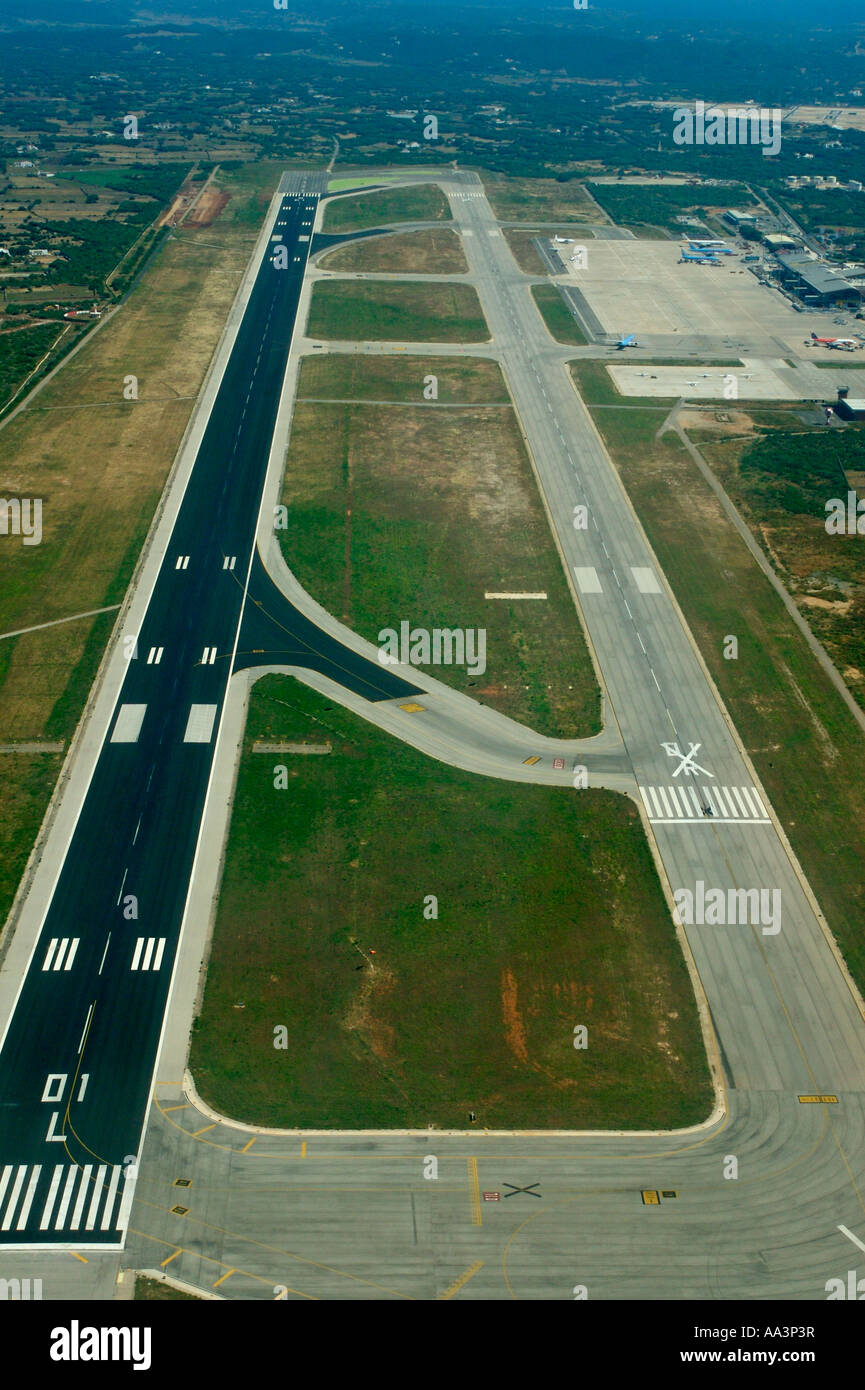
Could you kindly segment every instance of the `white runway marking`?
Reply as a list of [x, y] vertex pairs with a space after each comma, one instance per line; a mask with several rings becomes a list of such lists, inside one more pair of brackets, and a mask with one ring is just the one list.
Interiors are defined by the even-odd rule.
[[137, 743], [147, 706], [143, 704], [124, 704], [120, 707], [110, 740], [113, 743]]
[[838, 1228], [844, 1235], [864, 1252], [865, 1252], [865, 1244], [844, 1225], [839, 1225]]
[[770, 824], [769, 817], [755, 789], [702, 786], [704, 802], [712, 812], [711, 816], [705, 814], [692, 784], [685, 786], [640, 786], [639, 791], [650, 821], [654, 824]]
[[631, 566], [631, 570], [636, 586], [641, 593], [661, 593], [662, 589], [655, 573], [651, 568]]
[[50, 970], [59, 971], [63, 969], [69, 971], [72, 967], [79, 944], [80, 938], [71, 938], [71, 948], [69, 938], [58, 939], [54, 938], [50, 941], [42, 967], [43, 973]]
[[131, 971], [159, 971], [162, 961], [166, 942], [166, 938], [137, 938], [131, 965]]
[[596, 569], [592, 567], [574, 567], [574, 574], [581, 593], [602, 593], [603, 591]]

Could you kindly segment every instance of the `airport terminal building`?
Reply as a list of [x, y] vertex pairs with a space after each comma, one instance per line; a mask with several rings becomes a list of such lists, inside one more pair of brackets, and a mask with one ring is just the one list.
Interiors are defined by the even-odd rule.
[[858, 308], [862, 300], [862, 292], [831, 268], [802, 252], [789, 254], [778, 253], [777, 258], [781, 282], [804, 303], [819, 307]]

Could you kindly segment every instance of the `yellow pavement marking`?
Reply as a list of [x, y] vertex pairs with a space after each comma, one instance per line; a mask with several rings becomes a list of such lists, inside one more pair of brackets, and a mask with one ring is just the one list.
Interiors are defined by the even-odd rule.
[[[187, 1224], [201, 1230], [233, 1238], [255, 1249], [277, 1254], [297, 1264], [338, 1276], [351, 1282], [382, 1290], [406, 1301], [415, 1301], [414, 1296], [372, 1279], [365, 1278], [324, 1262], [301, 1256], [278, 1245], [258, 1240], [241, 1231], [236, 1232], [193, 1216]], [[130, 1227], [130, 1232], [164, 1246], [176, 1247], [176, 1241], [170, 1241]], [[274, 1281], [252, 1273], [238, 1267], [237, 1271], [244, 1276], [272, 1286]], [[137, 1196], [140, 1206], [156, 1211], [162, 1216], [164, 1209]], [[216, 1265], [222, 1265], [220, 1261], [196, 1251], [197, 1257]], [[318, 1298], [313, 1295], [302, 1295], [308, 1298]]]
[[216, 1127], [216, 1121], [196, 1131], [194, 1131], [192, 1137], [197, 1137], [201, 1135], [208, 1132]]
[[301, 1157], [305, 1158], [307, 1154], [307, 1141], [303, 1140], [301, 1146]]
[[183, 1251], [183, 1247], [178, 1247], [170, 1256], [160, 1263], [160, 1268], [164, 1268], [180, 1255]]
[[241, 1149], [241, 1153], [246, 1154], [250, 1148], [251, 1149], [252, 1145], [256, 1142], [257, 1136], [252, 1137], [246, 1145]]
[[482, 1226], [482, 1211], [480, 1197], [477, 1162], [476, 1157], [472, 1157], [467, 1160], [467, 1165], [470, 1187], [470, 1194], [472, 1218], [472, 1224], [476, 1226]]
[[541, 761], [540, 756], [534, 755], [524, 760], [524, 765], [531, 766], [536, 764]]
[[169, 1107], [165, 1107], [162, 1111], [162, 1113], [167, 1114], [179, 1110], [189, 1108], [189, 1103], [184, 1104], [179, 1104]]
[[406, 712], [414, 713], [415, 712], [423, 712], [426, 708], [419, 704], [412, 702], [399, 705], [399, 708]]
[[90, 1262], [86, 1258], [74, 1251], [72, 1251], [73, 1257], [84, 1263]]
[[659, 1195], [657, 1190], [644, 1190], [641, 1192], [643, 1204], [649, 1206], [660, 1205], [660, 1200]]
[[233, 1274], [236, 1272], [236, 1268], [231, 1268], [212, 1284], [213, 1289], [218, 1287]]
[[838, 1103], [837, 1096], [831, 1095], [799, 1095], [798, 1099], [800, 1103]]
[[438, 1301], [445, 1301], [451, 1299], [483, 1266], [484, 1261], [478, 1261], [471, 1266], [442, 1294], [438, 1296]]

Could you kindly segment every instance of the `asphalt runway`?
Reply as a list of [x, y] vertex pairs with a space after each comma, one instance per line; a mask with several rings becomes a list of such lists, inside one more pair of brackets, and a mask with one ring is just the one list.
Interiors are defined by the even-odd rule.
[[[323, 656], [316, 653], [314, 628], [271, 586], [254, 560], [254, 537], [264, 476], [321, 180], [312, 178], [286, 194], [212, 409], [194, 467], [97, 764], [0, 1051], [0, 1246], [119, 1244], [126, 1226], [135, 1181], [133, 1161], [139, 1149], [224, 698], [237, 649], [280, 631], [285, 655], [333, 674], [371, 700], [410, 696], [413, 686], [322, 635]], [[266, 621], [261, 596], [271, 600], [274, 616]]]

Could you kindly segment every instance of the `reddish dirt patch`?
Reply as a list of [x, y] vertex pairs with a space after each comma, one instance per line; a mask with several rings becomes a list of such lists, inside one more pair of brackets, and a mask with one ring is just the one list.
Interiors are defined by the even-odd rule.
[[230, 199], [230, 195], [222, 192], [211, 186], [206, 189], [187, 219], [185, 225], [192, 228], [197, 228], [209, 226], [218, 218]]
[[173, 198], [171, 203], [167, 210], [161, 214], [157, 221], [156, 226], [168, 225], [175, 226], [189, 207], [193, 198], [201, 185], [192, 183], [185, 183]]
[[525, 1063], [529, 1062], [524, 1024], [517, 1007], [517, 982], [511, 970], [505, 970], [502, 975], [502, 1005], [506, 1039], [508, 1047], [519, 1061]]
[[353, 1002], [342, 1026], [349, 1032], [355, 1031], [359, 1033], [377, 1059], [384, 1063], [392, 1058], [396, 1030], [375, 1014], [378, 1005], [384, 1004], [395, 988], [396, 978], [391, 970], [378, 966], [374, 973], [365, 972], [360, 993]]

